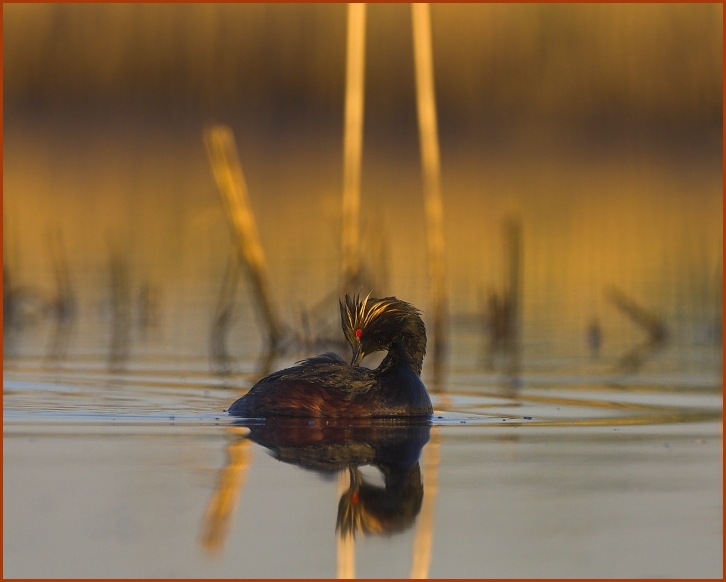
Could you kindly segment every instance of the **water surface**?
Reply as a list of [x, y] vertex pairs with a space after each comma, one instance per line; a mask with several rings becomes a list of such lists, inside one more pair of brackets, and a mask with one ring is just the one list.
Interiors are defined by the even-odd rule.
[[[70, 346], [70, 355], [59, 362], [32, 355], [5, 358], [4, 371], [4, 576], [65, 576], [332, 577], [345, 574], [363, 577], [425, 575], [436, 577], [583, 576], [719, 577], [722, 566], [722, 397], [718, 377], [708, 373], [665, 373], [667, 358], [650, 364], [649, 371], [625, 379], [606, 370], [614, 361], [549, 360], [523, 366], [516, 381], [476, 364], [479, 349], [458, 350], [441, 390], [433, 395], [436, 414], [419, 445], [408, 449], [409, 465], [419, 457], [421, 497], [417, 508], [402, 509], [394, 533], [383, 533], [379, 521], [368, 519], [368, 529], [344, 540], [335, 537], [340, 501], [350, 484], [349, 470], [332, 465], [318, 472], [308, 439], [331, 459], [330, 430], [324, 423], [300, 427], [286, 447], [275, 447], [274, 435], [249, 441], [250, 431], [222, 411], [258, 377], [260, 361], [254, 351], [235, 361], [235, 373], [215, 375], [207, 357], [164, 354], [164, 342], [147, 340], [146, 348], [112, 371], [105, 350]], [[356, 453], [363, 479], [382, 489], [383, 477], [358, 440]], [[474, 343], [471, 334], [454, 333], [458, 346]], [[699, 357], [716, 365], [718, 355], [703, 347]], [[400, 434], [405, 426], [382, 427], [378, 434]], [[294, 355], [274, 359], [274, 369], [292, 363]], [[28, 334], [23, 347], [31, 353], [33, 334]]]

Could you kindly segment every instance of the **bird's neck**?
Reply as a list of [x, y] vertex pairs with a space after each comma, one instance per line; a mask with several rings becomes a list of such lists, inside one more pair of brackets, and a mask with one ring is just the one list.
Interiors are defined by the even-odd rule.
[[386, 356], [377, 369], [379, 373], [393, 373], [403, 366], [408, 368], [420, 376], [422, 368], [423, 358], [424, 354], [415, 349], [410, 346], [406, 346], [402, 341], [395, 341], [391, 346]]

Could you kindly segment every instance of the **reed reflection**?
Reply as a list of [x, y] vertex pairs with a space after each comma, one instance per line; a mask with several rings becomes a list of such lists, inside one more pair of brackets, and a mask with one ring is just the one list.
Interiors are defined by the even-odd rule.
[[[423, 448], [429, 440], [431, 428], [427, 421], [418, 423], [387, 420], [345, 420], [269, 419], [263, 423], [240, 419], [230, 431], [236, 436], [227, 448], [227, 462], [220, 472], [203, 521], [200, 543], [210, 553], [220, 552], [225, 543], [230, 522], [243, 488], [246, 474], [252, 464], [249, 443], [255, 443], [265, 448], [277, 460], [316, 473], [326, 479], [345, 471], [350, 477], [349, 486], [340, 495], [335, 529], [341, 541], [349, 540], [357, 535], [390, 535], [403, 532], [413, 526], [421, 509], [424, 496], [423, 478], [419, 461]], [[373, 466], [379, 470], [383, 478], [383, 486], [370, 482], [361, 471], [362, 466]]]

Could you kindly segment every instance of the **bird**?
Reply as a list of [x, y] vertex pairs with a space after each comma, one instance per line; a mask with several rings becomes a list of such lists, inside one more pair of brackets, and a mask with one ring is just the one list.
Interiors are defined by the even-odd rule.
[[[352, 349], [352, 358], [349, 364], [338, 354], [330, 352], [303, 360], [291, 367], [275, 372], [260, 380], [243, 396], [232, 404], [227, 411], [230, 415], [248, 418], [299, 417], [318, 418], [396, 418], [429, 417], [434, 413], [430, 398], [420, 376], [426, 349], [426, 329], [419, 310], [411, 304], [393, 297], [372, 298], [369, 293], [366, 297], [345, 295], [345, 301], [339, 300], [342, 327], [345, 337]], [[365, 356], [378, 351], [387, 351], [386, 355], [377, 368], [369, 369], [359, 365]]]

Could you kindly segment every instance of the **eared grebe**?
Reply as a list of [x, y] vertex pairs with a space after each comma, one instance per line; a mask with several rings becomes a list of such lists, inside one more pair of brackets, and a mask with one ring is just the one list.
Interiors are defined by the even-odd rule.
[[[418, 309], [407, 303], [391, 297], [381, 299], [350, 297], [346, 294], [345, 303], [340, 302], [342, 326], [345, 336], [354, 351], [352, 361], [349, 365], [338, 354], [328, 353], [301, 361], [294, 366], [269, 375], [255, 384], [248, 393], [233, 404], [228, 411], [232, 415], [249, 418], [290, 417], [333, 417], [366, 418], [393, 417], [424, 417], [433, 414], [431, 402], [420, 376], [426, 348], [426, 331]], [[376, 351], [389, 352], [378, 367], [372, 370], [358, 365], [365, 356]]]

